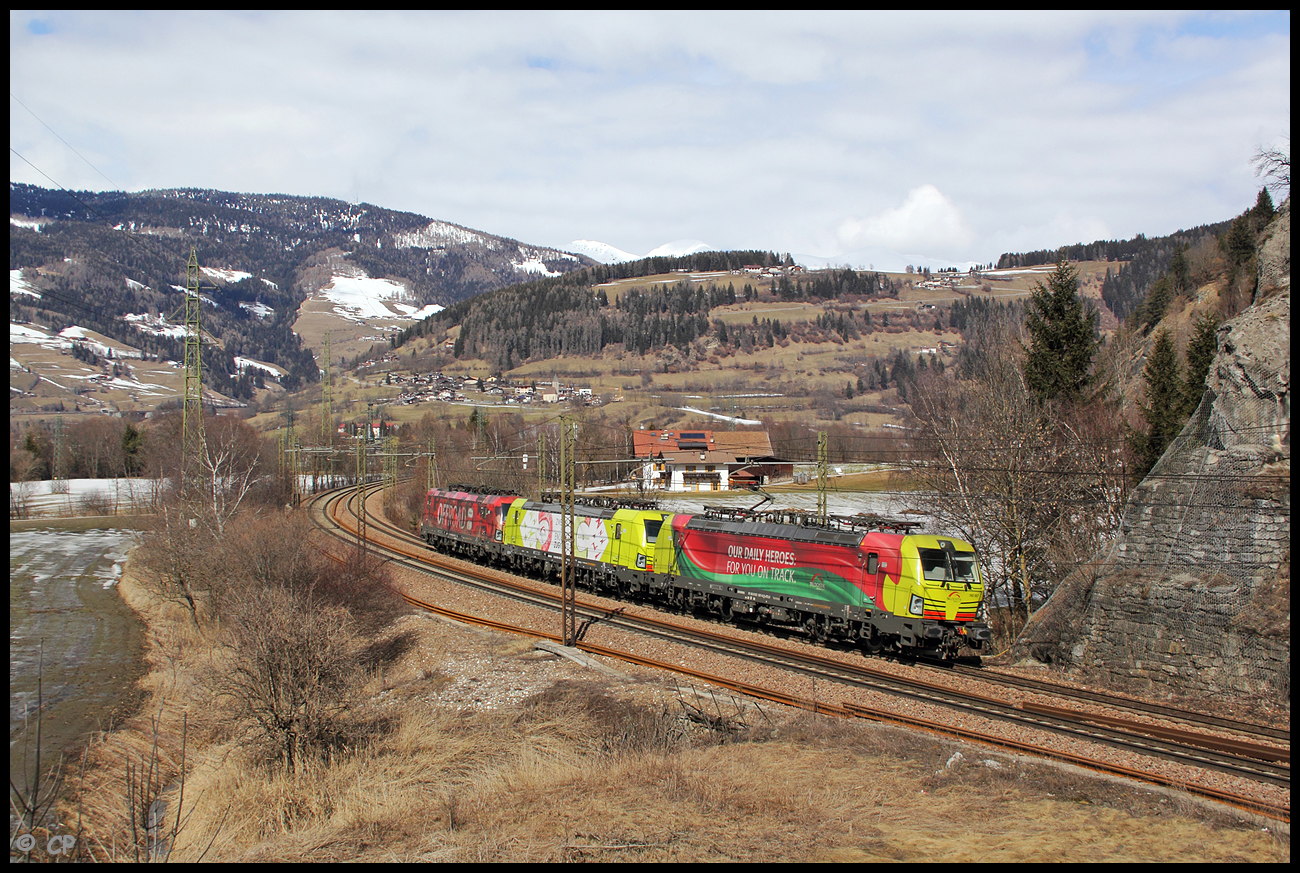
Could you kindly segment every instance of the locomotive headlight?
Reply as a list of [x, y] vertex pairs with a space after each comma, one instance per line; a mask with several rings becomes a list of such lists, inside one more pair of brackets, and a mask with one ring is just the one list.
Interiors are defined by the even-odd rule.
[[911, 613], [918, 616], [923, 614], [923, 598], [917, 595], [912, 595], [909, 608]]

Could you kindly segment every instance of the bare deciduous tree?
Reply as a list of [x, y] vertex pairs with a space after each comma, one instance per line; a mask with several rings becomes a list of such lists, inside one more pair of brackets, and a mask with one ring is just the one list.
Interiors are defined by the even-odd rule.
[[1264, 179], [1267, 188], [1281, 197], [1284, 192], [1289, 197], [1290, 177], [1289, 166], [1289, 137], [1283, 138], [1284, 145], [1260, 147], [1252, 159], [1256, 176]]
[[1061, 579], [1094, 555], [1118, 528], [1125, 491], [1119, 416], [1096, 405], [1075, 408], [1065, 418], [1049, 416], [1047, 408], [1035, 400], [1025, 383], [1014, 343], [1006, 343], [986, 357], [974, 379], [962, 381], [933, 372], [920, 376], [911, 402], [918, 442], [926, 451], [914, 464], [915, 475], [931, 497], [929, 509], [941, 527], [959, 532], [977, 546], [994, 608], [1010, 608], [1010, 623], [994, 622], [1001, 645], [1010, 641], [1036, 605], [1049, 596]]
[[211, 523], [218, 538], [223, 536], [228, 522], [239, 509], [261, 473], [260, 460], [264, 441], [250, 426], [236, 419], [223, 416], [214, 416], [206, 422], [198, 459], [201, 476], [202, 494], [194, 497], [202, 501], [206, 519]]
[[186, 506], [172, 499], [160, 502], [151, 528], [143, 534], [138, 555], [144, 570], [141, 581], [160, 599], [184, 606], [196, 628], [200, 628], [200, 610], [208, 605], [214, 581], [211, 571], [213, 542], [209, 532], [199, 525]]
[[978, 547], [994, 605], [1011, 605], [1016, 613], [1026, 617], [1040, 545], [1037, 517], [1047, 510], [1055, 497], [1041, 467], [1047, 435], [1043, 432], [1042, 409], [1032, 398], [1017, 366], [1010, 365], [991, 372], [985, 381], [960, 383], [931, 374], [920, 379], [912, 403], [922, 445], [929, 445], [933, 456], [916, 464], [915, 472], [925, 489], [934, 495], [929, 509], [941, 527], [959, 532]]
[[121, 446], [123, 426], [120, 419], [98, 417], [83, 420], [74, 424], [69, 428], [68, 439], [72, 457], [74, 474], [88, 478], [101, 478], [120, 475], [123, 467]]
[[234, 702], [236, 713], [252, 722], [259, 739], [268, 745], [270, 757], [294, 772], [306, 751], [331, 744], [344, 730], [344, 719], [352, 703], [362, 669], [351, 616], [344, 607], [323, 605], [312, 595], [298, 595], [279, 587], [258, 588], [229, 605], [226, 644], [230, 658], [228, 667], [217, 681], [217, 688]]
[[313, 525], [305, 513], [284, 513], [276, 510], [259, 513], [246, 512], [228, 526], [223, 550], [232, 585], [242, 588], [249, 585], [284, 588], [295, 593], [308, 592], [319, 578], [319, 550], [310, 537]]

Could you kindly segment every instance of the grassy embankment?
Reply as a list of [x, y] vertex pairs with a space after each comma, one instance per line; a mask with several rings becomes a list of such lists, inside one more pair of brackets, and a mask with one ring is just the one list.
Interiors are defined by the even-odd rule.
[[[1177, 793], [1158, 793], [890, 728], [705, 697], [727, 726], [712, 729], [685, 718], [694, 700], [652, 675], [638, 674], [621, 683], [566, 662], [540, 659], [528, 642], [404, 615], [380, 632], [401, 654], [368, 676], [356, 715], [382, 727], [368, 742], [303, 759], [294, 775], [257, 761], [246, 742], [247, 732], [209, 687], [223, 657], [214, 628], [197, 635], [183, 612], [150, 596], [130, 566], [121, 591], [150, 624], [148, 699], [139, 716], [92, 748], [84, 791], [87, 844], [100, 857], [128, 857], [122, 785], [125, 761], [150, 761], [155, 717], [170, 822], [182, 802], [184, 822], [172, 860], [699, 861], [892, 861], [1183, 860], [1190, 845], [1203, 860], [1288, 861], [1290, 840], [1213, 812]], [[177, 796], [182, 714], [187, 714], [184, 798]]]

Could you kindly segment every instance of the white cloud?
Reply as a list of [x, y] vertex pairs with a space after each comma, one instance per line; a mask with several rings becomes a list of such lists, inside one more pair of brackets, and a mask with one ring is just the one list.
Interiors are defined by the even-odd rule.
[[[1289, 134], [1289, 14], [1176, 12], [958, 13], [509, 12], [140, 13], [11, 11], [11, 91], [121, 188], [204, 187], [359, 199], [543, 246], [594, 238], [629, 252], [646, 252], [669, 239], [696, 238], [718, 246], [837, 255], [868, 244], [977, 261], [995, 260], [1006, 238], [1038, 249], [1080, 241], [1053, 236], [1103, 226], [1115, 235], [1156, 234], [1229, 217], [1252, 204], [1258, 185], [1247, 163], [1256, 145]], [[11, 100], [10, 147], [69, 189], [107, 187], [102, 176]], [[11, 153], [11, 181], [53, 185]], [[193, 64], [194, 33], [220, 54], [221, 63]]]
[[871, 246], [880, 246], [904, 252], [944, 253], [965, 251], [972, 239], [972, 232], [961, 212], [936, 186], [927, 183], [911, 190], [902, 205], [862, 220], [850, 217], [840, 224], [838, 231], [839, 243], [844, 251]]

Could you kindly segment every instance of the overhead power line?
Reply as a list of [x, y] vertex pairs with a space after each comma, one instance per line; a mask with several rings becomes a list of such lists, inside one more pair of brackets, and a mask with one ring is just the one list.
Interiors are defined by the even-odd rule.
[[74, 147], [61, 136], [32, 110], [15, 95], [10, 92], [12, 98], [30, 114], [61, 142], [70, 150], [80, 158], [111, 185], [115, 188], [120, 187], [108, 177]]

